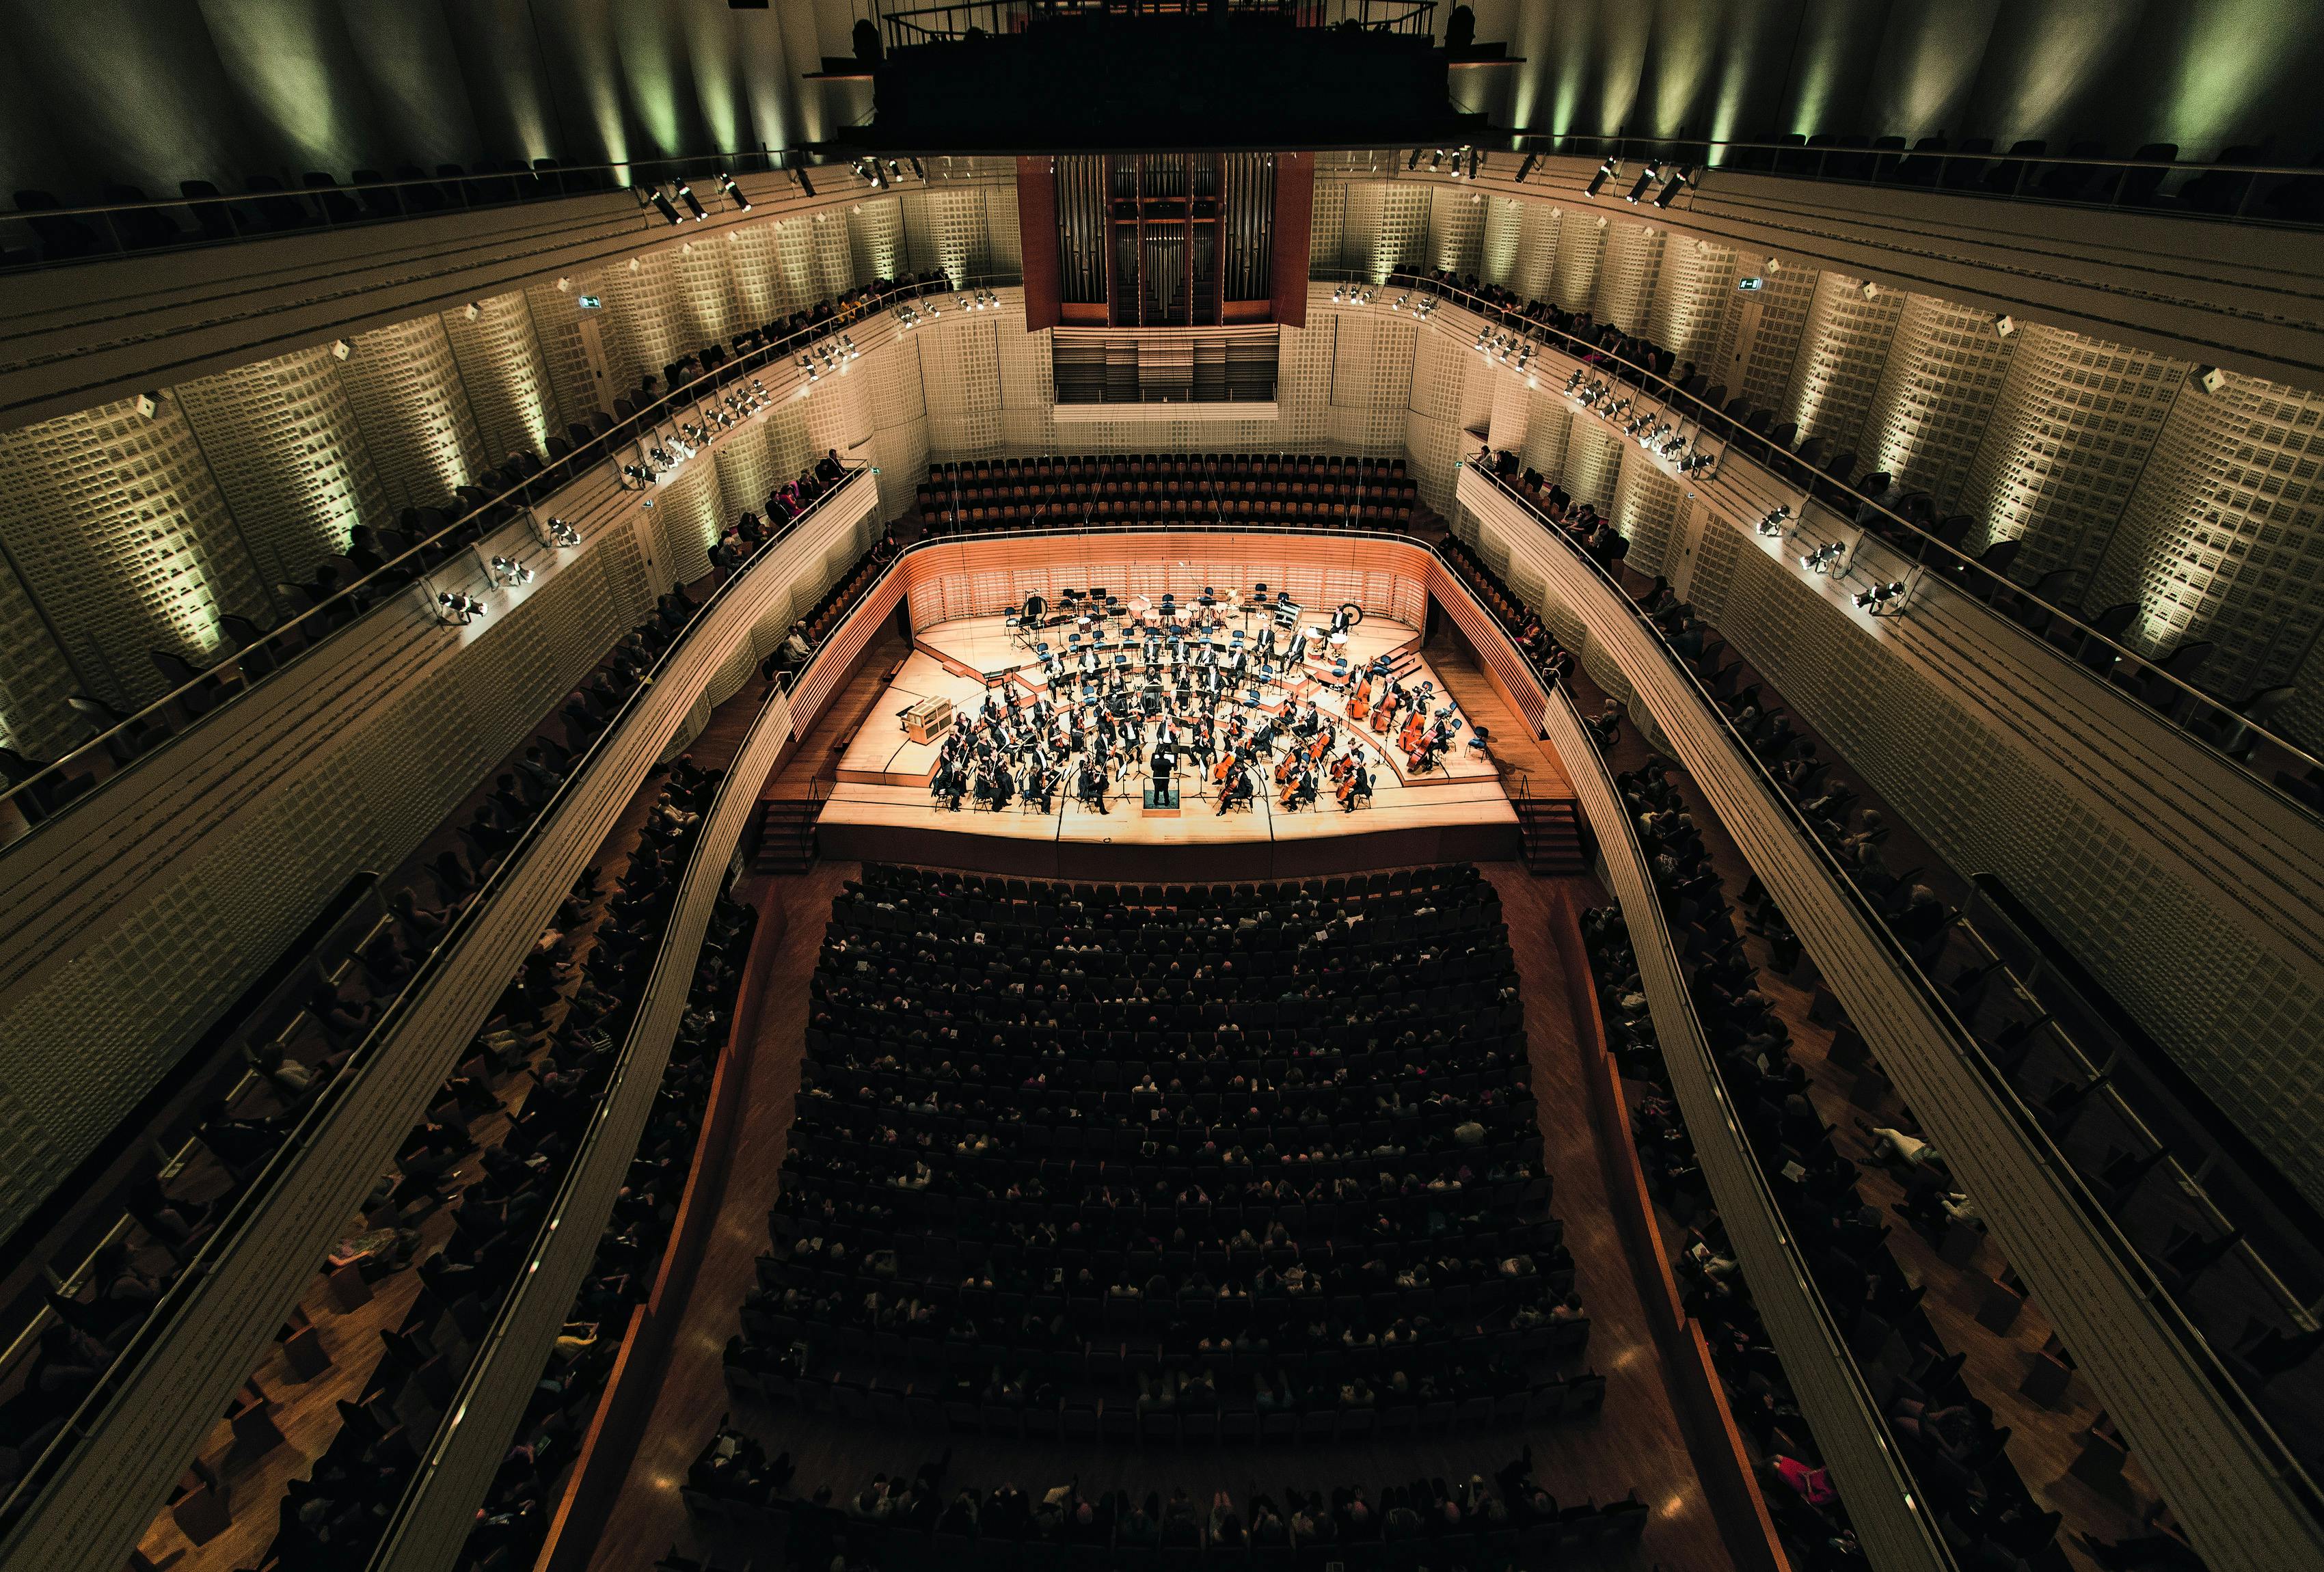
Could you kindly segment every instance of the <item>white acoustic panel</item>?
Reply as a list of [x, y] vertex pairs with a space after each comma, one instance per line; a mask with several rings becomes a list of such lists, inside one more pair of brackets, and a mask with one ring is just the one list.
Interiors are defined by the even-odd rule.
[[1524, 207], [1511, 289], [1526, 300], [1549, 300], [1553, 298], [1555, 266], [1567, 218], [1563, 209], [1537, 201], [1526, 201]]
[[1756, 321], [1741, 366], [1728, 365], [1726, 374], [1730, 395], [1740, 394], [1753, 407], [1774, 410], [1783, 403], [1790, 386], [1819, 277], [1818, 271], [1794, 265], [1764, 264], [1762, 287], [1738, 314], [1738, 320], [1756, 308]]
[[1488, 442], [1496, 450], [1524, 454], [1532, 411], [1538, 389], [1527, 387], [1528, 379], [1519, 373], [1489, 376], [1486, 381], [1490, 391]]
[[1526, 425], [1526, 443], [1521, 457], [1523, 464], [1554, 483], [1560, 483], [1565, 469], [1571, 432], [1576, 418], [1567, 403], [1550, 391], [1536, 388], [1527, 390], [1531, 407]]
[[845, 222], [852, 281], [867, 282], [876, 279], [895, 279], [906, 271], [901, 205], [895, 194], [862, 198], [850, 206]]
[[1612, 322], [1627, 334], [1641, 334], [1646, 331], [1648, 310], [1657, 285], [1667, 234], [1651, 225], [1615, 220], [1608, 229], [1594, 295], [1594, 314], [1599, 319]]
[[[229, 611], [267, 619], [269, 602], [189, 426], [173, 398], [162, 398], [149, 418], [129, 400], [0, 434], [0, 494], [9, 499], [0, 527], [16, 572], [60, 638], [79, 687], [116, 706], [134, 707], [160, 695], [165, 686], [148, 653], [158, 647], [205, 662], [225, 652], [217, 618]], [[42, 731], [36, 720], [11, 716], [11, 730]], [[53, 716], [49, 734], [78, 732]]]
[[1585, 210], [1566, 214], [1558, 227], [1556, 247], [1550, 287], [1553, 302], [1561, 309], [1571, 312], [1590, 311], [1594, 299], [1601, 258], [1606, 244], [1609, 221], [1602, 216]]
[[1974, 553], [1991, 541], [2016, 538], [2022, 542], [2013, 573], [2026, 583], [2055, 569], [2068, 569], [2067, 593], [2075, 596], [2088, 584], [2190, 367], [2185, 362], [2031, 323], [2020, 328], [2006, 375], [1970, 469], [1962, 505], [1984, 528], [1972, 530], [1966, 547]]
[[709, 572], [708, 548], [718, 540], [724, 524], [717, 464], [706, 454], [689, 461], [654, 490], [651, 512], [669, 558], [669, 572], [678, 583], [689, 583]]
[[1028, 333], [1021, 329], [1021, 318], [1006, 319], [996, 338], [1000, 382], [1002, 441], [1008, 450], [1023, 453], [1047, 453], [1056, 451], [1055, 440], [1052, 335], [1048, 329]]
[[1326, 325], [1303, 328], [1281, 328], [1279, 335], [1277, 425], [1281, 444], [1288, 451], [1311, 453], [1323, 450], [1329, 428], [1329, 396], [1331, 357], [1334, 335]]
[[[8, 564], [0, 560], [0, 744], [34, 760], [50, 758], [85, 734], [65, 701], [80, 685], [30, 593]], [[0, 1128], [0, 1139], [7, 1139], [5, 1128]]]
[[318, 345], [182, 385], [174, 391], [265, 584], [305, 582], [320, 561], [346, 553], [355, 524], [386, 524], [392, 519], [330, 346]]
[[444, 504], [484, 467], [482, 445], [441, 320], [430, 316], [360, 335], [341, 370], [364, 441], [391, 503], [398, 508]]
[[515, 453], [545, 458], [547, 439], [559, 426], [549, 366], [534, 330], [525, 295], [512, 292], [485, 298], [441, 316], [489, 464], [495, 465]]
[[678, 319], [676, 326], [682, 352], [697, 351], [712, 344], [729, 343], [744, 324], [731, 277], [734, 244], [720, 236], [680, 243], [672, 264]]
[[777, 221], [778, 309], [787, 317], [824, 298], [817, 275], [815, 234], [825, 216], [815, 213]]
[[[920, 357], [914, 344], [898, 343], [880, 347], [857, 363], [857, 370], [870, 377], [870, 411], [873, 423], [870, 457], [879, 473], [881, 519], [892, 519], [911, 506], [918, 484], [927, 474], [930, 440]], [[984, 381], [989, 387], [992, 380], [989, 371]]]
[[1434, 187], [1431, 193], [1430, 248], [1431, 266], [1465, 277], [1478, 272], [1483, 246], [1486, 216], [1482, 194], [1458, 185], [1445, 184]]
[[999, 183], [986, 183], [982, 188], [987, 256], [985, 264], [995, 279], [1019, 278], [1023, 270], [1020, 218], [1017, 190], [1012, 175]]
[[765, 220], [728, 230], [730, 276], [738, 310], [745, 326], [762, 326], [787, 314], [780, 269], [779, 238], [775, 220]]
[[553, 282], [530, 286], [523, 292], [536, 340], [545, 361], [553, 394], [559, 435], [571, 424], [586, 424], [599, 409], [599, 392], [583, 336], [581, 299], [586, 295], [603, 299], [603, 276], [595, 271], [567, 279], [567, 288], [561, 290]]
[[768, 422], [761, 418], [723, 437], [715, 449], [722, 520], [732, 522], [746, 510], [764, 514], [767, 496], [788, 477], [780, 472], [771, 449]]
[[1684, 500], [1681, 485], [1659, 471], [1635, 443], [1620, 442], [1615, 501], [1610, 516], [1615, 528], [1631, 543], [1626, 560], [1633, 570], [1648, 575], [1667, 575], [1674, 559], [1678, 538], [1679, 512]]
[[678, 246], [669, 244], [609, 267], [604, 276], [604, 311], [600, 320], [613, 364], [616, 391], [634, 397], [646, 377], [653, 378], [659, 388], [666, 366], [694, 348], [681, 307], [677, 266]]
[[1026, 337], [1021, 320], [1003, 314], [955, 312], [908, 331], [897, 353], [918, 356], [931, 457], [942, 461], [995, 456], [1002, 451], [1000, 335]]
[[1318, 275], [1340, 271], [1347, 266], [1342, 253], [1349, 190], [1348, 182], [1339, 179], [1319, 176], [1314, 183], [1310, 218], [1310, 271]]
[[1518, 271], [1526, 211], [1539, 205], [1518, 198], [1495, 196], [1486, 200], [1484, 228], [1478, 271], [1487, 285], [1518, 290]]
[[2089, 601], [2101, 606], [2130, 602], [2139, 608], [2127, 639], [2144, 652], [2159, 656], [2199, 639], [2216, 645], [2199, 675], [2213, 690], [2237, 696], [2286, 682], [2317, 639], [2319, 576], [2324, 570], [2324, 500], [2317, 489], [2324, 396], [2230, 372], [2214, 392], [2190, 388], [2177, 398], [2095, 577]]
[[[929, 265], [942, 269], [954, 289], [966, 288], [972, 280], [992, 275], [992, 236], [986, 188], [938, 187], [928, 193], [927, 204], [932, 255]], [[1012, 235], [1017, 223], [1013, 209], [1008, 216]]]
[[1909, 296], [1895, 324], [1894, 346], [1867, 416], [1858, 451], [1857, 472], [1887, 472], [1901, 487], [1928, 491], [1940, 514], [1951, 511], [1967, 484], [1970, 464], [2005, 381], [2014, 339], [1999, 335], [1992, 313], [1921, 295]]
[[1573, 418], [1562, 483], [1574, 501], [1592, 503], [1602, 515], [1608, 513], [1612, 505], [1620, 466], [1623, 441], [1597, 418], [1579, 414]]
[[1722, 330], [1739, 300], [1739, 257], [1735, 248], [1674, 234], [1665, 245], [1660, 274], [1653, 299], [1646, 336], [1683, 362], [1690, 362], [1716, 382], [1721, 375], [1714, 369]]
[[1905, 295], [1827, 271], [1819, 278], [1784, 402], [1777, 409], [1777, 422], [1796, 421], [1799, 441], [1822, 438], [1834, 453], [1855, 452], [1867, 414], [1886, 365]]
[[855, 277], [849, 222], [845, 214], [817, 213], [807, 232], [814, 260], [813, 285], [807, 303], [837, 297], [861, 281]]
[[768, 442], [768, 460], [779, 483], [787, 483], [810, 469], [819, 455], [812, 444], [807, 423], [807, 400], [796, 397], [786, 398], [762, 418]]

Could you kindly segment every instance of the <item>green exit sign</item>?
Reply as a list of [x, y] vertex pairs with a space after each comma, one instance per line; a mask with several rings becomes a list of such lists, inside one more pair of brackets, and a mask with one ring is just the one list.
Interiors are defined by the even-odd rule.
[[581, 309], [595, 310], [602, 308], [603, 303], [601, 297], [594, 294], [584, 294], [578, 297], [578, 304]]

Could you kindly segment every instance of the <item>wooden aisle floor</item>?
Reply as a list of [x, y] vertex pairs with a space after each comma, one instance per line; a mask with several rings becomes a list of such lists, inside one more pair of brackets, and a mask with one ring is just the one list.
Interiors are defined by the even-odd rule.
[[[1041, 1488], [1077, 1477], [1083, 1488], [1234, 1493], [1360, 1483], [1371, 1489], [1419, 1476], [1490, 1475], [1529, 1441], [1537, 1472], [1563, 1501], [1616, 1499], [1636, 1487], [1652, 1511], [1635, 1563], [1680, 1572], [1709, 1572], [1729, 1564], [1669, 1398], [1665, 1371], [1606, 1200], [1601, 1164], [1581, 1087], [1581, 1062], [1563, 991], [1567, 985], [1546, 925], [1560, 882], [1530, 878], [1513, 863], [1487, 867], [1503, 897], [1526, 1002], [1528, 1041], [1555, 1195], [1593, 1328], [1586, 1362], [1609, 1378], [1603, 1415], [1593, 1422], [1375, 1446], [1300, 1448], [1232, 1446], [1206, 1451], [977, 1440], [955, 1447], [953, 1484]], [[641, 1572], [674, 1546], [692, 1555], [720, 1549], [765, 1567], [772, 1547], [704, 1538], [690, 1524], [678, 1492], [688, 1466], [728, 1412], [773, 1449], [790, 1452], [802, 1494], [825, 1483], [847, 1494], [877, 1473], [910, 1470], [942, 1448], [932, 1439], [729, 1395], [721, 1359], [767, 1239], [765, 1216], [775, 1197], [799, 1074], [807, 990], [832, 897], [857, 865], [826, 862], [804, 875], [754, 881], [747, 887], [785, 909], [784, 938], [762, 963], [767, 982], [724, 1205], [691, 1292], [651, 1418], [591, 1563], [593, 1572]], [[843, 701], [805, 740], [800, 758], [819, 760], [853, 722]], [[1603, 900], [1593, 883], [1576, 881], [1584, 900]], [[876, 678], [886, 664], [875, 657], [864, 666]]]

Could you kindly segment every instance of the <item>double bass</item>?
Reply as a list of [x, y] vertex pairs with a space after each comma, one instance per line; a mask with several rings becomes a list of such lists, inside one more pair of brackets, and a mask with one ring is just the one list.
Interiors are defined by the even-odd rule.
[[1368, 696], [1370, 679], [1369, 674], [1360, 673], [1351, 679], [1346, 708], [1347, 716], [1352, 722], [1363, 721], [1370, 710]]

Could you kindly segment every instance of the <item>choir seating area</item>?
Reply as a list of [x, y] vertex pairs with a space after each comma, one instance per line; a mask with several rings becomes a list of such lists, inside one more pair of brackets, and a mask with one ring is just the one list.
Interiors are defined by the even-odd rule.
[[1163, 523], [1397, 529], [1408, 521], [1418, 497], [1405, 460], [1241, 453], [1070, 455], [980, 460], [935, 464], [917, 492], [920, 514], [932, 530], [968, 532], [1080, 523], [1099, 527]]
[[725, 1359], [730, 1386], [754, 1396], [896, 1429], [1097, 1444], [1344, 1441], [1594, 1414], [1606, 1383], [1582, 1366], [1590, 1329], [1550, 1201], [1508, 942], [1497, 893], [1470, 865], [1259, 887], [1066, 886], [871, 865], [835, 901], [813, 985], [804, 1073], [770, 1240]]

